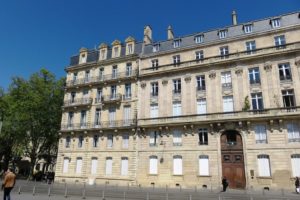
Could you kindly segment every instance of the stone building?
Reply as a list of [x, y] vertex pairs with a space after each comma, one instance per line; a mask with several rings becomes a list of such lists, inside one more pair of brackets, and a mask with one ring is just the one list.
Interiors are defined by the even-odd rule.
[[155, 42], [152, 38], [152, 28], [145, 26], [143, 42], [136, 42], [131, 36], [123, 43], [115, 40], [110, 47], [103, 44], [96, 50], [81, 49], [79, 55], [71, 58], [71, 64], [66, 68], [67, 78], [64, 109], [56, 170], [56, 181], [100, 183], [125, 185], [129, 184], [145, 186], [219, 187], [222, 176], [226, 176], [231, 188], [260, 188], [264, 187], [275, 188], [293, 187], [294, 176], [300, 176], [300, 113], [299, 109], [300, 101], [300, 13], [296, 12], [270, 18], [238, 24], [236, 13], [232, 12], [232, 26], [204, 32], [200, 32], [176, 38], [170, 25], [167, 31], [167, 40]]

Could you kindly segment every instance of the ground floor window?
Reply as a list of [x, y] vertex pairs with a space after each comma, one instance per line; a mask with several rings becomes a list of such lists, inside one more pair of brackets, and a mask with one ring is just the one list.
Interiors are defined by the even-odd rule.
[[206, 155], [203, 155], [199, 156], [199, 175], [206, 176], [210, 175], [209, 174], [209, 157]]
[[183, 156], [177, 155], [173, 157], [173, 175], [182, 175], [182, 157]]
[[158, 170], [157, 168], [158, 164], [158, 160], [157, 156], [150, 156], [149, 161], [149, 174], [157, 174]]
[[269, 177], [271, 176], [270, 161], [269, 156], [264, 154], [260, 155], [259, 154], [257, 158], [258, 160], [258, 170], [259, 176], [265, 177]]
[[292, 167], [293, 177], [300, 177], [300, 154], [294, 154], [292, 155], [291, 156]]

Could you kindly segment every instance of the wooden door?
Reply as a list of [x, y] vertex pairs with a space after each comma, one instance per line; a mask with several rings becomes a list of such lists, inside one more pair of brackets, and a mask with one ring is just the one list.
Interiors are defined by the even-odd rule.
[[227, 131], [222, 134], [221, 139], [221, 145], [222, 167], [222, 176], [227, 178], [227, 179], [229, 183], [229, 188], [239, 188], [244, 189], [246, 185], [245, 174], [245, 170], [243, 152], [243, 148], [241, 135], [236, 131]]

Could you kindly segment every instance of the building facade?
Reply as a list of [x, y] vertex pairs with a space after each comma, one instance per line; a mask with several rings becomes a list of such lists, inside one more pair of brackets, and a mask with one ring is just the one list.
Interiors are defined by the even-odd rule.
[[66, 68], [67, 78], [64, 109], [56, 170], [56, 181], [73, 181], [108, 184], [131, 184], [144, 186], [177, 187], [219, 187], [221, 178], [226, 176], [232, 188], [260, 188], [264, 187], [281, 188], [293, 186], [295, 176], [300, 176], [300, 113], [299, 109], [300, 101], [300, 13], [292, 13], [242, 24], [237, 24], [236, 13], [232, 14], [233, 25], [219, 29], [175, 38], [172, 28], [168, 27], [167, 40], [156, 42], [152, 41], [152, 31], [149, 26], [145, 26], [143, 42], [139, 43], [129, 36], [124, 44], [115, 40], [110, 47], [103, 44], [96, 50], [81, 49], [79, 55], [71, 58], [71, 65]]

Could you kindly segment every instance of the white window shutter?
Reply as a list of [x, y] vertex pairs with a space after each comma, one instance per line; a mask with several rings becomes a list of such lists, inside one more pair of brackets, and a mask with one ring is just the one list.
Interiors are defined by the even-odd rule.
[[178, 144], [180, 144], [182, 141], [182, 133], [178, 130], [174, 130], [173, 133], [173, 143]]
[[267, 155], [262, 155], [258, 157], [258, 164], [259, 172], [259, 176], [268, 177], [272, 176], [271, 175], [270, 165], [269, 158]]
[[233, 97], [231, 96], [226, 96], [224, 97], [223, 98], [223, 112], [232, 112], [233, 110]]
[[124, 123], [128, 125], [130, 122], [129, 120], [131, 119], [131, 107], [127, 106], [125, 107], [124, 108]]
[[182, 157], [180, 156], [174, 156], [173, 159], [173, 174], [176, 175], [182, 175]]
[[64, 158], [63, 167], [63, 173], [68, 173], [69, 163], [69, 158]]
[[77, 158], [76, 163], [76, 174], [81, 174], [82, 170], [82, 158]]
[[206, 176], [210, 175], [209, 174], [209, 160], [208, 156], [200, 156], [199, 159], [199, 175]]
[[206, 99], [201, 99], [197, 101], [197, 114], [206, 114], [207, 112]]
[[175, 102], [177, 103], [173, 103], [173, 116], [180, 116], [181, 114], [181, 103], [179, 102]]
[[98, 159], [97, 158], [92, 158], [91, 167], [91, 174], [95, 175], [96, 173], [97, 175], [97, 171]]
[[295, 154], [294, 156], [293, 154], [291, 160], [292, 164], [292, 168], [293, 176], [295, 177], [297, 177], [295, 176], [300, 177], [300, 154]]
[[112, 158], [106, 158], [106, 175], [111, 175], [112, 173]]
[[158, 164], [158, 161], [157, 156], [150, 156], [149, 163], [149, 174], [157, 174], [158, 172], [157, 168]]
[[128, 158], [127, 157], [123, 157], [121, 160], [121, 175], [123, 176], [127, 176], [128, 174]]
[[150, 110], [150, 117], [153, 118], [157, 118], [158, 116], [158, 105], [151, 105]]

